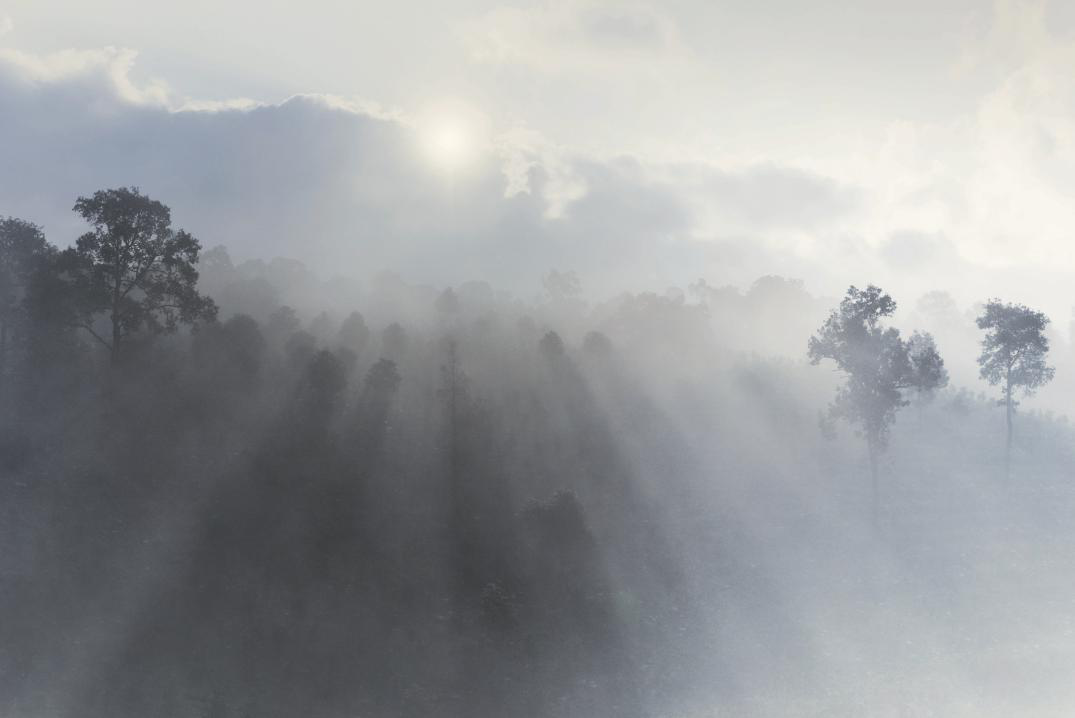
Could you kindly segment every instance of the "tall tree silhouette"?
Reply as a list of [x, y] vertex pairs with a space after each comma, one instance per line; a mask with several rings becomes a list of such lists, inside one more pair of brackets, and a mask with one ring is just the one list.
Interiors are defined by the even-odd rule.
[[1010, 459], [1013, 436], [1013, 413], [1018, 403], [1014, 398], [1014, 391], [1022, 389], [1024, 396], [1029, 396], [1038, 388], [1053, 378], [1055, 370], [1045, 363], [1050, 344], [1043, 331], [1050, 321], [1045, 315], [1020, 304], [1003, 303], [996, 298], [987, 303], [982, 314], [976, 320], [978, 327], [986, 331], [978, 361], [981, 377], [994, 386], [1002, 386], [1002, 396], [999, 403], [1005, 407], [1006, 423], [1005, 476], [1010, 475]]
[[940, 357], [921, 359], [922, 371], [912, 357], [907, 342], [901, 339], [898, 329], [882, 326], [881, 319], [893, 315], [897, 303], [877, 286], [869, 285], [864, 291], [852, 285], [837, 310], [833, 311], [814, 337], [809, 340], [808, 353], [812, 365], [829, 358], [846, 377], [829, 409], [829, 419], [842, 419], [859, 427], [867, 445], [872, 485], [873, 508], [876, 519], [878, 500], [878, 459], [887, 445], [888, 435], [898, 409], [907, 404], [902, 391], [912, 387], [919, 391], [930, 391], [938, 385], [944, 375], [936, 370]]
[[[216, 306], [211, 299], [201, 296], [196, 289], [200, 243], [185, 230], [172, 230], [169, 208], [130, 187], [97, 191], [90, 197], [80, 197], [73, 207], [93, 228], [77, 240], [76, 246], [64, 252], [64, 265], [76, 288], [76, 323], [108, 349], [113, 363], [120, 359], [123, 343], [135, 332], [161, 333], [174, 331], [180, 324], [215, 318]], [[95, 323], [103, 316], [110, 326], [110, 336], [98, 333]]]
[[39, 226], [11, 217], [0, 220], [0, 388], [2, 388], [8, 368], [13, 333], [19, 322], [25, 318], [24, 301], [35, 273], [55, 250], [46, 240]]

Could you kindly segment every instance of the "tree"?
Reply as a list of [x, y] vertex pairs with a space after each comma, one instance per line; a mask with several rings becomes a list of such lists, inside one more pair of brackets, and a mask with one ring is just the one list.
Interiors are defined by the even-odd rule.
[[[172, 230], [169, 208], [130, 187], [98, 191], [90, 197], [80, 197], [73, 207], [93, 228], [77, 240], [76, 246], [64, 252], [64, 265], [76, 288], [75, 322], [108, 349], [113, 364], [121, 357], [123, 344], [136, 332], [155, 334], [173, 332], [179, 325], [214, 319], [217, 311], [214, 301], [200, 295], [196, 289], [200, 243], [185, 230]], [[110, 325], [110, 337], [99, 334], [94, 323], [103, 316]]]
[[338, 333], [338, 343], [343, 347], [353, 352], [356, 356], [361, 354], [369, 339], [370, 332], [362, 314], [354, 310], [343, 322]]
[[809, 340], [808, 353], [812, 365], [829, 358], [847, 378], [829, 408], [828, 419], [842, 419], [859, 427], [866, 442], [871, 474], [874, 513], [876, 518], [879, 455], [887, 446], [889, 432], [897, 411], [907, 403], [902, 392], [910, 388], [933, 391], [942, 376], [937, 367], [941, 357], [924, 352], [917, 366], [906, 343], [896, 328], [882, 326], [881, 319], [893, 315], [897, 303], [877, 286], [870, 285], [864, 290], [851, 286], [838, 308], [830, 314], [816, 335]]
[[910, 388], [914, 391], [919, 401], [924, 403], [932, 400], [937, 390], [948, 385], [949, 377], [944, 362], [937, 349], [933, 336], [927, 332], [914, 331], [906, 343], [911, 365], [911, 372], [908, 379]]
[[1030, 396], [1038, 388], [1053, 378], [1056, 369], [1045, 364], [1050, 343], [1044, 333], [1049, 320], [1044, 314], [1019, 304], [1003, 303], [997, 298], [987, 303], [982, 314], [976, 320], [977, 326], [987, 332], [982, 341], [982, 351], [978, 359], [981, 377], [994, 386], [1002, 386], [1002, 396], [998, 403], [1006, 408], [1006, 421], [1005, 477], [1010, 474], [1010, 458], [1013, 435], [1012, 423], [1014, 410], [1018, 403], [1014, 398], [1014, 392], [1020, 388], [1025, 396]]
[[562, 338], [554, 331], [547, 331], [539, 342], [539, 349], [542, 355], [547, 359], [551, 361], [557, 360], [565, 355], [565, 348]]
[[377, 361], [368, 371], [365, 377], [365, 391], [367, 395], [379, 397], [389, 397], [395, 393], [401, 380], [395, 362], [382, 358]]
[[398, 361], [402, 358], [408, 346], [409, 340], [406, 330], [398, 323], [394, 322], [382, 330], [381, 335], [381, 346], [383, 357]]
[[25, 316], [24, 301], [35, 274], [54, 253], [55, 249], [46, 240], [41, 228], [29, 222], [11, 217], [0, 219], [0, 385], [2, 385], [7, 369], [12, 333], [16, 326]]
[[367, 372], [364, 381], [364, 388], [359, 406], [357, 425], [352, 443], [356, 450], [356, 456], [361, 456], [358, 461], [368, 465], [375, 461], [389, 427], [388, 420], [391, 406], [402, 380], [394, 361], [382, 358], [373, 364]]
[[587, 333], [584, 338], [583, 345], [583, 350], [586, 355], [591, 357], [603, 359], [611, 355], [613, 351], [613, 346], [611, 341], [604, 333], [595, 330]]
[[286, 304], [275, 309], [269, 316], [266, 326], [266, 336], [270, 344], [278, 349], [284, 345], [290, 337], [300, 330], [301, 323], [294, 309]]
[[563, 272], [554, 269], [544, 276], [542, 282], [545, 293], [549, 300], [554, 303], [574, 304], [581, 303], [582, 289], [581, 283], [577, 275], [571, 271]]
[[450, 287], [440, 293], [436, 301], [436, 308], [439, 313], [445, 316], [449, 316], [458, 314], [460, 309], [460, 302], [458, 297], [453, 289]]

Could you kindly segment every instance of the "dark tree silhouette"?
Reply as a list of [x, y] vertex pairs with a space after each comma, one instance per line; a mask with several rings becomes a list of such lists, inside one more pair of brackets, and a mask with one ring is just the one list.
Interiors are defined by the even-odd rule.
[[365, 389], [368, 394], [379, 396], [390, 396], [395, 393], [401, 380], [394, 361], [381, 358], [368, 371], [365, 378]]
[[25, 317], [24, 301], [35, 274], [55, 251], [47, 241], [39, 226], [11, 217], [0, 220], [0, 388], [7, 373], [12, 334], [16, 327]]
[[1053, 378], [1055, 370], [1045, 363], [1050, 344], [1044, 332], [1049, 320], [1045, 315], [1020, 304], [1003, 303], [997, 298], [987, 303], [982, 314], [976, 320], [978, 327], [987, 332], [982, 342], [982, 351], [978, 359], [981, 377], [994, 386], [1002, 386], [1002, 396], [999, 403], [1005, 407], [1006, 415], [1005, 476], [1010, 474], [1010, 458], [1013, 435], [1013, 413], [1018, 403], [1014, 398], [1015, 391], [1020, 388], [1025, 396], [1029, 396], [1038, 388]]
[[[216, 304], [197, 292], [199, 241], [185, 231], [171, 229], [170, 208], [130, 187], [97, 191], [90, 197], [80, 197], [73, 208], [94, 228], [77, 239], [76, 246], [64, 252], [64, 266], [76, 289], [75, 322], [109, 350], [113, 364], [120, 357], [123, 342], [135, 332], [146, 331], [152, 334], [174, 331], [180, 325], [216, 318]], [[110, 323], [111, 336], [100, 336], [94, 322], [102, 316]]]
[[877, 286], [869, 285], [864, 291], [852, 285], [837, 310], [833, 311], [814, 337], [809, 340], [808, 353], [811, 363], [817, 364], [824, 359], [831, 359], [847, 379], [829, 408], [829, 419], [842, 419], [860, 428], [867, 445], [871, 476], [874, 513], [876, 518], [878, 495], [878, 459], [887, 445], [888, 435], [898, 409], [907, 404], [902, 390], [914, 387], [918, 391], [933, 390], [943, 376], [938, 369], [939, 355], [934, 358], [927, 352], [918, 357], [919, 365], [913, 361], [908, 344], [902, 340], [898, 329], [881, 326], [881, 319], [892, 316], [897, 303]]
[[583, 351], [588, 356], [596, 358], [605, 358], [611, 355], [613, 351], [613, 345], [610, 339], [603, 333], [599, 331], [590, 331], [585, 336], [583, 342]]
[[461, 367], [456, 339], [448, 337], [445, 341], [445, 361], [440, 367], [441, 382], [438, 392], [444, 404], [445, 419], [447, 432], [449, 481], [454, 504], [461, 502], [460, 487], [464, 453], [462, 433], [470, 405], [470, 379]]
[[369, 340], [370, 332], [362, 314], [354, 310], [343, 322], [338, 333], [338, 341], [341, 346], [352, 352], [357, 356], [361, 354]]
[[266, 324], [266, 336], [270, 343], [276, 347], [283, 346], [287, 340], [291, 338], [293, 334], [300, 330], [301, 324], [294, 309], [286, 304], [274, 310], [270, 315]]
[[565, 346], [560, 336], [554, 331], [547, 331], [539, 342], [539, 349], [542, 355], [550, 360], [554, 360], [564, 356], [565, 352]]
[[402, 358], [407, 348], [409, 341], [406, 330], [398, 323], [394, 322], [383, 329], [381, 335], [381, 346], [383, 355], [388, 358], [398, 361]]
[[390, 410], [401, 381], [395, 362], [381, 358], [367, 372], [365, 376], [352, 445], [356, 453], [356, 463], [366, 468], [379, 457], [386, 434], [389, 429], [389, 418]]

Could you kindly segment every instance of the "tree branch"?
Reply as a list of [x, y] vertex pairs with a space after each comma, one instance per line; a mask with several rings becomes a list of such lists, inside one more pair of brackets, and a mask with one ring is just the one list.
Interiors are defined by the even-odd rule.
[[73, 325], [76, 328], [80, 328], [84, 329], [111, 352], [113, 348], [112, 345], [97, 334], [90, 325], [82, 323], [77, 323]]

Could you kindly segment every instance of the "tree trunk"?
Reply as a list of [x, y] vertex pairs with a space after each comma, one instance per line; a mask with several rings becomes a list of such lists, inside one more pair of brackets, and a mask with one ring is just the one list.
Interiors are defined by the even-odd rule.
[[121, 255], [122, 245], [117, 239], [115, 243], [115, 254], [111, 313], [110, 317], [112, 326], [112, 343], [110, 353], [110, 364], [114, 367], [118, 362], [121, 338], [120, 317], [119, 312], [120, 308], [122, 283], [121, 263], [122, 253]]
[[7, 364], [7, 341], [8, 327], [6, 321], [0, 320], [0, 393], [5, 383]]
[[1006, 385], [1005, 394], [1006, 420], [1005, 471], [1005, 481], [1010, 481], [1010, 476], [1011, 454], [1013, 439], [1013, 427], [1012, 423], [1013, 415], [1011, 378], [1009, 369]]
[[867, 442], [868, 456], [871, 478], [871, 489], [872, 517], [875, 528], [878, 524], [879, 516], [879, 491], [878, 468], [878, 453], [876, 442], [868, 437]]
[[110, 362], [113, 366], [117, 365], [121, 338], [119, 318], [114, 311], [111, 317], [112, 331], [112, 343], [110, 349]]

